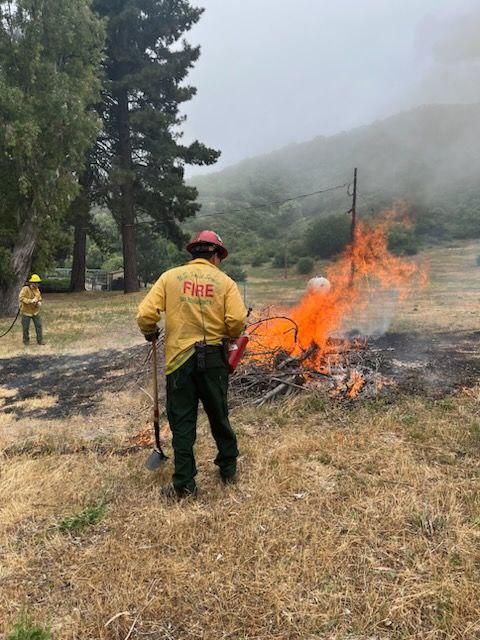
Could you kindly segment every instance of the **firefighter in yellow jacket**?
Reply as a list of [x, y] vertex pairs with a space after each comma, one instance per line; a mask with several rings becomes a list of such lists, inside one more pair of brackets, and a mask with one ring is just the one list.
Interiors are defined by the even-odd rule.
[[40, 277], [36, 274], [32, 274], [19, 293], [19, 301], [23, 333], [23, 344], [28, 345], [30, 341], [29, 330], [31, 319], [35, 327], [37, 342], [40, 345], [44, 345], [42, 323], [40, 314], [42, 302], [42, 296], [38, 285], [41, 281]]
[[181, 498], [196, 493], [196, 468], [193, 447], [195, 442], [198, 405], [200, 399], [207, 414], [218, 451], [215, 461], [223, 481], [229, 483], [235, 480], [238, 452], [236, 436], [229, 422], [227, 401], [228, 371], [225, 341], [237, 338], [244, 330], [247, 312], [236, 283], [219, 269], [221, 261], [227, 257], [228, 252], [219, 236], [211, 231], [202, 231], [186, 246], [193, 259], [185, 265], [171, 269], [163, 273], [139, 306], [137, 322], [146, 339], [152, 341], [158, 338], [158, 323], [161, 313], [165, 314], [167, 397], [167, 413], [173, 437], [174, 471], [172, 483], [162, 492], [168, 496]]

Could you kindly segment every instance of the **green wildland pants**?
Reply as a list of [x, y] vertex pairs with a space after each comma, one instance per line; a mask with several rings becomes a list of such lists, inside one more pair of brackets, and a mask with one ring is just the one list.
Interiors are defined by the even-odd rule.
[[41, 318], [39, 314], [31, 317], [30, 316], [22, 315], [23, 342], [25, 344], [29, 344], [30, 339], [29, 334], [30, 321], [32, 320], [35, 326], [37, 342], [39, 343], [43, 342], [43, 338], [42, 323]]
[[167, 376], [167, 413], [173, 437], [172, 442], [174, 453], [174, 465], [173, 484], [175, 488], [193, 490], [195, 486], [196, 467], [193, 448], [196, 438], [196, 427], [199, 399], [201, 401], [209, 419], [211, 431], [217, 445], [218, 453], [214, 462], [219, 467], [221, 475], [226, 478], [231, 477], [236, 473], [236, 462], [239, 455], [236, 436], [229, 422], [227, 401], [228, 381], [228, 371], [223, 347], [209, 347], [206, 356], [206, 369], [198, 370], [196, 354], [194, 355], [178, 369]]

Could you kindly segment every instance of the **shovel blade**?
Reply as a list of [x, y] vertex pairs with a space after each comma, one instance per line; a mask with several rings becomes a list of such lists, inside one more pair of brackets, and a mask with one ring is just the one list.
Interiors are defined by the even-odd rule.
[[168, 459], [168, 455], [167, 457], [162, 450], [154, 449], [147, 459], [145, 463], [146, 468], [150, 470], [150, 471], [154, 471], [161, 467]]

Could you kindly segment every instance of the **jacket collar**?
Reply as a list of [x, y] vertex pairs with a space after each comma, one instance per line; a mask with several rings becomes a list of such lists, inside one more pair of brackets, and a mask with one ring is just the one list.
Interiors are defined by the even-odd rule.
[[197, 258], [197, 259], [190, 260], [187, 264], [205, 264], [210, 267], [212, 267], [216, 269], [219, 269], [219, 267], [218, 267], [209, 261], [205, 259], [201, 258]]

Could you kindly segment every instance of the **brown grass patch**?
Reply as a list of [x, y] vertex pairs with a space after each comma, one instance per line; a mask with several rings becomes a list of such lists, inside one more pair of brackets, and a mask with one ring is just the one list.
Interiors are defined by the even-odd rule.
[[[438, 403], [409, 398], [394, 407], [373, 403], [348, 413], [320, 403], [315, 397], [299, 399], [288, 405], [235, 415], [242, 452], [240, 484], [227, 490], [219, 483], [211, 461], [215, 451], [203, 425], [197, 452], [201, 495], [197, 502], [170, 505], [159, 497], [159, 485], [168, 480], [170, 465], [158, 475], [150, 475], [142, 466], [148, 450], [128, 457], [107, 457], [89, 453], [62, 456], [54, 450], [33, 460], [24, 454], [3, 460], [0, 489], [2, 554], [0, 616], [7, 630], [25, 607], [38, 621], [52, 624], [55, 638], [125, 638], [133, 624], [132, 637], [277, 639], [306, 638], [477, 638], [480, 631], [478, 589], [480, 554], [480, 519], [478, 395]], [[58, 523], [106, 499], [106, 513], [99, 522], [76, 533], [61, 532]]]
[[[395, 405], [375, 402], [344, 410], [313, 394], [270, 408], [236, 410], [234, 418], [242, 450], [240, 484], [227, 488], [221, 486], [212, 463], [214, 448], [202, 417], [197, 453], [201, 493], [198, 501], [171, 505], [159, 496], [159, 486], [169, 480], [171, 462], [158, 475], [150, 475], [143, 466], [150, 449], [120, 456], [121, 447], [149, 443], [151, 406], [148, 396], [136, 388], [105, 394], [95, 414], [72, 417], [68, 421], [30, 418], [17, 422], [12, 414], [0, 413], [0, 635], [7, 635], [24, 610], [37, 622], [52, 626], [54, 638], [61, 640], [152, 638], [156, 640], [378, 640], [411, 638], [416, 640], [475, 639], [480, 638], [480, 436], [479, 389], [440, 401], [411, 397], [397, 399]], [[130, 346], [141, 340], [134, 323], [135, 308], [142, 295], [101, 294], [47, 296], [44, 313], [47, 348], [22, 348], [19, 327], [0, 342], [1, 356]], [[401, 308], [395, 329], [478, 329], [478, 242], [431, 250], [431, 286]], [[295, 300], [304, 284], [301, 278], [271, 286], [267, 281], [252, 281], [252, 297], [262, 304], [270, 290], [272, 299]]]

